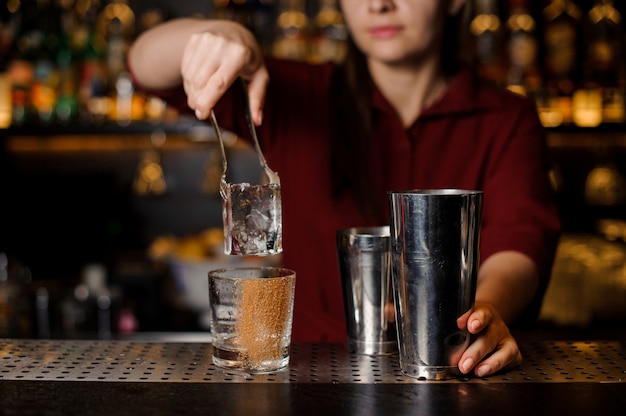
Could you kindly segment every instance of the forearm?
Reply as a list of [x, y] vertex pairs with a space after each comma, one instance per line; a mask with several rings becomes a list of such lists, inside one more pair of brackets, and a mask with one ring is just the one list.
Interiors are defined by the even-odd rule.
[[128, 54], [128, 62], [135, 78], [142, 86], [152, 89], [162, 89], [174, 87], [181, 84], [181, 63], [185, 46], [192, 34], [206, 30], [211, 26], [212, 22], [207, 20], [188, 18], [182, 18], [166, 22], [141, 34], [132, 45]]
[[481, 266], [479, 270], [476, 298], [476, 303], [487, 303], [495, 306], [504, 321], [509, 324], [522, 313], [525, 308], [531, 301], [539, 286], [539, 278], [533, 261], [522, 253], [510, 251], [493, 254]]

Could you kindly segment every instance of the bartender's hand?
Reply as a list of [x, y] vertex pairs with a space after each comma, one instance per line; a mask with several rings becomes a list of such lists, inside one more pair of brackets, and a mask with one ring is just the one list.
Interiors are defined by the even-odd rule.
[[251, 112], [254, 123], [258, 125], [262, 122], [262, 109], [265, 96], [265, 92], [269, 78], [267, 70], [264, 65], [261, 50], [252, 33], [240, 24], [229, 21], [212, 21], [209, 27], [202, 31], [191, 35], [184, 49], [181, 64], [181, 72], [184, 89], [187, 95], [189, 105], [195, 112], [197, 119], [206, 119], [211, 110], [233, 82], [239, 77], [248, 81], [248, 90]]
[[521, 363], [522, 357], [517, 343], [511, 334], [508, 327], [494, 306], [486, 303], [476, 303], [474, 309], [466, 316], [461, 317], [458, 322], [460, 329], [467, 329], [472, 336], [472, 342], [463, 354], [459, 362], [459, 369], [464, 374], [468, 374], [473, 370], [476, 377], [483, 377], [494, 373], [500, 370], [517, 366]]

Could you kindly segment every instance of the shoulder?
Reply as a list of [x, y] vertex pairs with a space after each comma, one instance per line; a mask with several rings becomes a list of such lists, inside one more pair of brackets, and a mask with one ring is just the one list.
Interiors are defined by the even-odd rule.
[[451, 82], [448, 90], [439, 102], [429, 110], [428, 118], [433, 121], [443, 122], [450, 128], [461, 132], [466, 141], [477, 143], [482, 143], [491, 148], [490, 152], [497, 154], [498, 150], [511, 149], [523, 146], [534, 151], [540, 151], [545, 145], [545, 130], [540, 121], [535, 102], [532, 98], [520, 95], [497, 86], [479, 78], [470, 71], [465, 71], [458, 74]]
[[456, 80], [455, 90], [451, 93], [451, 99], [456, 102], [457, 109], [461, 118], [468, 118], [475, 121], [478, 128], [483, 131], [490, 131], [494, 134], [501, 135], [513, 135], [524, 132], [536, 136], [542, 136], [543, 130], [537, 110], [536, 102], [530, 97], [524, 96], [495, 85], [478, 77], [473, 72], [468, 71], [459, 75]]
[[535, 102], [531, 99], [495, 85], [482, 79], [469, 69], [463, 69], [450, 82], [448, 90], [442, 98], [431, 110], [434, 114], [455, 114], [460, 116], [483, 117], [501, 117], [506, 114], [510, 117], [516, 114], [533, 117], [536, 112]]
[[536, 112], [536, 104], [534, 100], [530, 98], [497, 86], [483, 80], [478, 80], [476, 83], [477, 110], [491, 112], [511, 112], [532, 113]]

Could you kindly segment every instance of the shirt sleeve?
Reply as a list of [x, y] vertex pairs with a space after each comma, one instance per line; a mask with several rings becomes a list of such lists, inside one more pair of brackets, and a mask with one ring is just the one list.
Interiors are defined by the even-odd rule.
[[531, 258], [535, 264], [540, 277], [540, 287], [533, 305], [529, 310], [536, 315], [542, 298], [548, 283], [561, 229], [561, 225], [555, 198], [549, 179], [550, 160], [546, 140], [546, 133], [538, 118], [535, 106], [530, 100], [524, 100], [513, 115], [511, 127], [494, 146], [490, 164], [485, 173], [484, 189], [485, 195], [481, 241], [481, 256], [483, 260], [497, 252], [511, 250], [520, 252]]

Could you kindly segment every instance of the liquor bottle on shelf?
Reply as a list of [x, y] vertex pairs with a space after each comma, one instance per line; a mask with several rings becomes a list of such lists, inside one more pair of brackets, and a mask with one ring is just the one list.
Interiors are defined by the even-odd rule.
[[3, 67], [0, 70], [0, 129], [7, 128], [11, 126], [12, 110], [11, 87], [11, 82], [8, 73], [7, 68]]
[[241, 24], [251, 30], [250, 21], [250, 6], [248, 0], [214, 0], [211, 15], [213, 19], [221, 19], [234, 21]]
[[[624, 122], [624, 74], [623, 33], [621, 16], [619, 12], [614, 6], [613, 0], [595, 0], [592, 7], [585, 16], [584, 25], [584, 62], [582, 80], [582, 88], [586, 97], [594, 98], [595, 105], [593, 113], [603, 122], [607, 123]], [[574, 119], [577, 124], [587, 125], [594, 120], [588, 119], [589, 107], [589, 101], [583, 101], [583, 110], [581, 116]]]
[[3, 33], [3, 36], [0, 36], [0, 128], [8, 128], [11, 124], [12, 114], [11, 79], [9, 73], [9, 69], [12, 47], [14, 42], [18, 24], [18, 15], [15, 13], [16, 9], [7, 7], [6, 11], [6, 15], [0, 15], [0, 29]]
[[320, 62], [329, 61], [338, 62], [342, 61], [346, 53], [347, 29], [341, 13], [338, 8], [336, 0], [320, 0], [320, 7], [313, 21], [314, 27], [314, 33], [312, 43], [311, 53], [309, 61], [316, 62]]
[[35, 76], [36, 64], [40, 64], [38, 70], [38, 85], [42, 82], [43, 55], [45, 54], [44, 44], [46, 24], [40, 17], [40, 10], [49, 6], [47, 1], [42, 2], [28, 2], [22, 3], [13, 11], [17, 29], [7, 68], [8, 77], [11, 85], [11, 109], [12, 117], [11, 124], [16, 125], [24, 124], [37, 115], [36, 104], [40, 104], [43, 100], [33, 101], [33, 95], [42, 92], [42, 88], [36, 87]]
[[110, 90], [114, 90], [116, 81], [120, 75], [126, 70], [126, 55], [130, 45], [131, 39], [134, 33], [134, 14], [126, 2], [122, 0], [116, 0], [106, 6], [100, 14], [99, 18], [105, 34], [107, 50], [106, 49], [107, 65], [107, 77], [110, 83]]
[[498, 2], [495, 0], [475, 0], [475, 14], [470, 23], [470, 32], [474, 39], [474, 54], [480, 73], [483, 77], [500, 85], [505, 84], [505, 78], [503, 42], [503, 26], [499, 14]]
[[220, 19], [231, 20], [230, 12], [230, 8], [231, 0], [213, 0], [210, 11], [210, 16], [214, 19]]
[[30, 96], [30, 92], [34, 77], [34, 70], [32, 62], [24, 59], [15, 59], [9, 65], [8, 72], [8, 76], [11, 87], [11, 125], [23, 125], [30, 117], [31, 110]]
[[136, 20], [137, 24], [136, 25], [137, 36], [145, 31], [154, 27], [170, 19], [170, 15], [167, 9], [156, 4], [155, 5], [151, 5], [146, 9], [141, 11]]
[[29, 269], [19, 264], [13, 264], [9, 269], [9, 258], [6, 253], [0, 251], [0, 337], [6, 338], [13, 337], [32, 337], [33, 324], [31, 317], [32, 307], [30, 301], [31, 300], [28, 286], [32, 279]]
[[281, 0], [276, 24], [277, 28], [277, 33], [272, 50], [272, 54], [277, 57], [302, 61], [306, 61], [309, 57], [309, 19], [305, 11], [305, 4], [303, 0]]
[[510, 14], [507, 20], [508, 38], [507, 48], [508, 52], [507, 83], [507, 88], [522, 95], [535, 96], [541, 87], [542, 80], [540, 70], [538, 64], [538, 52], [537, 27], [536, 22], [529, 9], [529, 0], [509, 0], [509, 6]]
[[557, 123], [559, 117], [561, 123], [570, 123], [572, 119], [572, 97], [577, 86], [578, 82], [580, 26], [582, 15], [581, 9], [570, 0], [551, 0], [543, 10], [544, 28], [544, 58], [546, 82], [546, 104], [552, 111], [561, 116], [555, 118], [554, 122]]
[[8, 337], [12, 331], [12, 312], [11, 303], [12, 287], [9, 286], [8, 277], [8, 258], [6, 254], [0, 251], [0, 337]]
[[214, 0], [211, 12], [211, 17], [215, 19], [222, 19], [234, 21], [241, 24], [250, 30], [255, 36], [263, 52], [267, 54], [271, 53], [273, 43], [275, 35], [276, 11], [276, 0]]
[[260, 45], [262, 50], [266, 54], [270, 54], [276, 33], [274, 29], [277, 15], [276, 10], [276, 0], [248, 0], [250, 4], [248, 21], [250, 30], [254, 33], [256, 38]]
[[34, 66], [34, 80], [31, 89], [31, 101], [39, 122], [47, 123], [53, 121], [54, 117], [54, 110], [57, 103], [59, 75], [56, 63], [56, 55], [58, 50], [61, 33], [61, 19], [60, 10], [57, 4], [50, 0], [37, 0], [37, 26], [41, 32], [42, 38], [38, 45]]
[[76, 119], [78, 111], [77, 88], [77, 84], [76, 51], [72, 44], [72, 34], [75, 28], [76, 21], [73, 8], [67, 5], [61, 4], [62, 9], [60, 19], [60, 33], [58, 47], [56, 53], [56, 63], [59, 77], [58, 86], [58, 95], [54, 111], [56, 120], [62, 124], [66, 124]]
[[105, 6], [99, 16], [100, 23], [104, 29], [107, 42], [107, 55], [108, 103], [107, 117], [121, 125], [127, 125], [133, 120], [143, 118], [143, 99], [135, 93], [130, 76], [126, 70], [126, 56], [134, 35], [135, 19], [134, 13], [128, 4], [128, 0], [114, 0]]
[[75, 31], [74, 43], [79, 50], [78, 102], [79, 106], [79, 120], [86, 124], [96, 123], [104, 121], [108, 109], [106, 96], [108, 82], [106, 60], [106, 39], [102, 30], [97, 23], [98, 19], [99, 2], [92, 2], [84, 9], [77, 11], [78, 17], [78, 25]]

